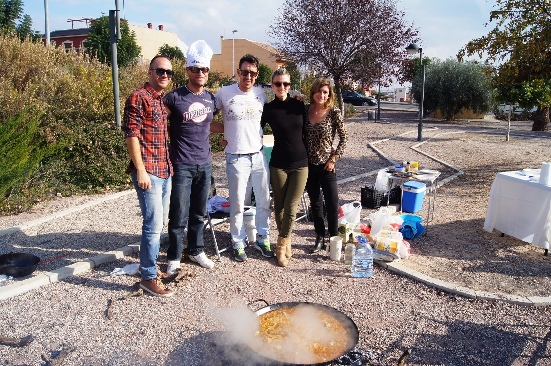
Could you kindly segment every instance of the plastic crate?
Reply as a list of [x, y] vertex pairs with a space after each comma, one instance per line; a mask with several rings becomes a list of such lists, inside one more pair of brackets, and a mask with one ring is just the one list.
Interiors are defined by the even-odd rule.
[[390, 196], [389, 203], [392, 204], [400, 204], [401, 202], [402, 191], [400, 186], [397, 186], [390, 190]]
[[378, 191], [371, 187], [361, 187], [361, 203], [363, 208], [367, 208], [374, 209], [378, 208], [382, 206], [387, 206], [387, 201], [391, 204], [396, 204], [400, 203], [401, 193], [401, 189], [399, 186], [390, 190], [390, 200], [388, 191]]

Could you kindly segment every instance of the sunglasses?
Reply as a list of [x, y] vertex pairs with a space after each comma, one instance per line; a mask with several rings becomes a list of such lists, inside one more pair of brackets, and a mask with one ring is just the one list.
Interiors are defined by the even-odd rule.
[[169, 70], [162, 68], [152, 68], [149, 70], [155, 70], [157, 76], [163, 76], [166, 72], [166, 74], [168, 78], [172, 78], [174, 74], [174, 72], [173, 70]]
[[272, 82], [273, 85], [279, 88], [280, 87], [283, 85], [286, 88], [290, 86], [292, 84], [289, 82]]
[[241, 75], [242, 76], [246, 76], [250, 75], [252, 79], [258, 76], [258, 72], [247, 70], [239, 70]]
[[199, 74], [197, 73], [202, 72], [204, 74], [208, 73], [210, 69], [207, 67], [199, 67], [194, 66], [186, 68], [193, 73], [195, 74]]

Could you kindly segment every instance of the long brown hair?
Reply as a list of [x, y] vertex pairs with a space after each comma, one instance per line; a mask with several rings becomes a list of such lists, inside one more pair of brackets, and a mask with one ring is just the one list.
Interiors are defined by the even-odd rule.
[[313, 104], [314, 102], [314, 94], [318, 92], [323, 86], [328, 86], [329, 90], [329, 96], [327, 102], [323, 105], [327, 109], [331, 109], [334, 105], [334, 94], [331, 80], [328, 78], [320, 77], [314, 81], [310, 89], [310, 103]]

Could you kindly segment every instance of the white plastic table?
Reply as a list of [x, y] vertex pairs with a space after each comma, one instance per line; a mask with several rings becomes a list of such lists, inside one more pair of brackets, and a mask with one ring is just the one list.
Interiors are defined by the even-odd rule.
[[484, 225], [484, 230], [491, 232], [495, 229], [504, 234], [509, 235], [526, 242], [545, 249], [545, 254], [547, 256], [551, 240], [551, 187], [541, 184], [521, 171], [499, 172], [495, 178], [490, 191], [490, 199]]

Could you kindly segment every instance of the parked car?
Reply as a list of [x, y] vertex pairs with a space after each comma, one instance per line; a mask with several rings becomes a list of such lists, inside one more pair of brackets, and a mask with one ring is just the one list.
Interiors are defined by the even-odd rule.
[[353, 105], [356, 106], [375, 106], [377, 105], [377, 101], [375, 98], [364, 96], [356, 92], [350, 91], [345, 91], [342, 93], [343, 101], [344, 103], [348, 103]]
[[[526, 112], [526, 113], [530, 114], [536, 112], [538, 108], [534, 107], [532, 109], [525, 111], [526, 110], [517, 106], [513, 105], [512, 113], [516, 115], [520, 115]], [[497, 107], [497, 111], [500, 113], [505, 114], [505, 115], [509, 113], [510, 105], [508, 104], [499, 104]]]

